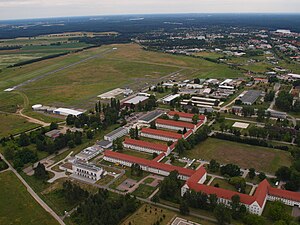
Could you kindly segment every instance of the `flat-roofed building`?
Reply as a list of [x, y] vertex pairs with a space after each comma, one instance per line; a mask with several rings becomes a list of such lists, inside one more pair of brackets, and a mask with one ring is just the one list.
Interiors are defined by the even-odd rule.
[[162, 102], [165, 104], [170, 104], [171, 102], [172, 101], [178, 98], [179, 96], [180, 98], [180, 94], [177, 94], [173, 95], [169, 95], [162, 99]]
[[250, 90], [246, 92], [240, 99], [241, 100], [243, 104], [247, 105], [251, 105], [255, 103], [260, 96], [261, 96], [262, 92], [257, 90]]
[[140, 135], [143, 137], [145, 137], [158, 140], [167, 141], [167, 142], [170, 141], [174, 142], [178, 140], [183, 138], [183, 136], [184, 135], [173, 132], [161, 130], [154, 129], [148, 128], [142, 128]]
[[108, 134], [107, 133], [104, 137], [104, 141], [105, 140], [112, 142], [118, 138], [125, 136], [127, 133], [128, 135], [128, 129], [123, 127], [120, 127], [113, 131]]
[[61, 115], [64, 116], [72, 115], [74, 116], [78, 116], [84, 113], [84, 110], [81, 111], [72, 109], [64, 108], [60, 108], [56, 109], [52, 112], [55, 114]]
[[86, 179], [88, 179], [94, 182], [98, 181], [105, 172], [102, 168], [96, 166], [96, 165], [79, 161], [75, 161], [72, 166], [73, 174], [73, 175]]
[[196, 126], [195, 124], [179, 121], [169, 120], [161, 119], [157, 119], [156, 122], [156, 127], [161, 128], [173, 130], [177, 131], [181, 130], [182, 132], [184, 129], [189, 130], [193, 130], [197, 127]]
[[150, 112], [145, 115], [143, 115], [143, 116], [139, 118], [138, 122], [140, 123], [144, 123], [149, 124], [156, 119], [161, 116], [164, 112], [159, 110], [155, 110], [155, 111]]
[[100, 146], [96, 145], [86, 148], [76, 155], [75, 154], [75, 158], [79, 160], [88, 161], [93, 158], [95, 157], [103, 151], [103, 150]]
[[[179, 120], [182, 121], [189, 122], [193, 122], [193, 118], [195, 114], [188, 113], [175, 111], [169, 111], [167, 114], [170, 119], [173, 119], [175, 115], [178, 115], [179, 116]], [[203, 121], [204, 124], [206, 121], [207, 120], [205, 115], [198, 115], [198, 121]]]
[[149, 142], [141, 140], [138, 140], [127, 138], [126, 137], [123, 143], [123, 146], [126, 148], [135, 150], [145, 152], [152, 154], [155, 153], [159, 154], [164, 153], [167, 155], [169, 155], [171, 151], [170, 147], [166, 145], [157, 143]]
[[140, 103], [143, 104], [150, 98], [146, 96], [136, 96], [126, 101], [121, 105], [125, 106], [130, 107], [133, 105], [136, 106]]

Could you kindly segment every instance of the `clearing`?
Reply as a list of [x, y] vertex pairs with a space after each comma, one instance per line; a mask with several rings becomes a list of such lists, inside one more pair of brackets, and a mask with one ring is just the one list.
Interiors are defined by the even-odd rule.
[[198, 145], [193, 149], [184, 153], [186, 157], [198, 159], [200, 158], [209, 161], [213, 158], [223, 164], [233, 163], [238, 165], [242, 168], [254, 168], [258, 171], [262, 171], [274, 174], [277, 169], [281, 166], [291, 166], [291, 157], [290, 153], [285, 151], [262, 147], [249, 145], [240, 143], [227, 141], [213, 138], [208, 138], [207, 140]]

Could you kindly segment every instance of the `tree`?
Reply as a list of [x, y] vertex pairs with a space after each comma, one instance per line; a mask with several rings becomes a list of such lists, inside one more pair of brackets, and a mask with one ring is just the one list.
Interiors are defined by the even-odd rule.
[[89, 139], [93, 139], [94, 135], [94, 133], [90, 130], [88, 130], [86, 134], [87, 138]]
[[50, 130], [58, 129], [58, 124], [54, 122], [51, 122], [50, 126]]
[[47, 171], [46, 170], [44, 165], [40, 163], [38, 163], [38, 164], [34, 169], [34, 176], [39, 179], [44, 180], [48, 179], [49, 177], [49, 175]]
[[278, 221], [283, 220], [288, 223], [292, 220], [290, 215], [287, 213], [285, 208], [284, 203], [283, 203], [279, 201], [274, 201], [276, 202], [271, 202], [269, 208], [268, 214], [267, 216], [273, 221]]
[[113, 141], [113, 150], [116, 151], [116, 150], [121, 151], [123, 150], [123, 146], [122, 139], [121, 138], [117, 138], [117, 139]]
[[192, 120], [193, 124], [197, 124], [199, 120], [199, 116], [200, 115], [197, 114], [193, 115]]
[[209, 208], [212, 212], [218, 204], [218, 198], [216, 194], [210, 194], [208, 198], [209, 206]]
[[152, 121], [150, 124], [150, 128], [153, 129], [157, 129], [155, 121]]
[[261, 181], [265, 179], [266, 179], [266, 177], [265, 173], [261, 172], [258, 176], [259, 180]]
[[186, 201], [184, 200], [183, 199], [180, 203], [179, 210], [180, 208], [180, 213], [183, 215], [188, 215], [189, 213], [189, 207]]
[[30, 145], [30, 140], [26, 133], [22, 133], [19, 138], [19, 141], [18, 142], [21, 147], [24, 147]]
[[230, 223], [231, 221], [231, 215], [230, 211], [226, 206], [222, 204], [219, 204], [215, 207], [214, 212], [214, 216], [215, 216], [217, 220], [219, 225], [225, 225], [226, 223]]
[[228, 164], [224, 166], [222, 166], [220, 171], [222, 175], [227, 175], [231, 177], [241, 176], [240, 175], [240, 167], [236, 165], [232, 164]]
[[167, 200], [178, 201], [180, 197], [180, 193], [181, 183], [180, 179], [178, 177], [179, 175], [177, 171], [172, 171], [161, 183], [159, 195], [162, 198]]
[[250, 167], [249, 172], [248, 174], [250, 179], [252, 179], [256, 176], [255, 169], [253, 168], [251, 168]]
[[264, 217], [253, 214], [249, 214], [243, 217], [243, 221], [245, 225], [265, 225], [266, 223], [266, 221]]
[[280, 167], [276, 172], [275, 175], [276, 175], [278, 179], [285, 181], [289, 180], [291, 176], [291, 169], [285, 166]]
[[174, 120], [177, 121], [181, 118], [180, 117], [178, 114], [175, 114], [173, 117]]
[[216, 160], [212, 159], [210, 162], [208, 167], [209, 171], [214, 173], [219, 171], [220, 165]]

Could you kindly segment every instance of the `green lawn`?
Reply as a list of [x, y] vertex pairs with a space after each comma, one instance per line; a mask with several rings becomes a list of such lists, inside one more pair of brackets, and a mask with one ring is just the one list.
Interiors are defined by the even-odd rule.
[[6, 225], [20, 224], [41, 225], [39, 224], [48, 225], [55, 225], [59, 223], [39, 205], [31, 196], [23, 185], [12, 172], [8, 171], [0, 174], [0, 211], [0, 224]]
[[25, 119], [19, 116], [10, 114], [1, 114], [0, 112], [0, 138], [8, 136], [12, 134], [12, 135], [21, 133], [31, 129], [39, 127], [39, 125], [32, 123], [29, 122]]
[[132, 194], [139, 197], [143, 198], [147, 198], [155, 191], [156, 187], [152, 187], [148, 185], [144, 184], [140, 184], [139, 186]]
[[182, 162], [176, 159], [176, 161], [175, 159], [173, 163], [170, 163], [175, 166], [183, 167], [186, 166], [187, 163]]
[[231, 163], [239, 165], [242, 168], [254, 168], [258, 171], [262, 171], [270, 173], [274, 173], [281, 166], [291, 166], [291, 156], [289, 152], [273, 149], [255, 146], [234, 142], [227, 141], [213, 138], [208, 138], [207, 140], [198, 145], [193, 149], [184, 153], [184, 155], [190, 158], [203, 159], [209, 161], [212, 159], [215, 159], [221, 163], [226, 164]]
[[137, 157], [146, 159], [150, 160], [154, 159], [153, 158], [152, 154], [145, 153], [133, 150], [126, 149], [121, 152], [121, 153]]

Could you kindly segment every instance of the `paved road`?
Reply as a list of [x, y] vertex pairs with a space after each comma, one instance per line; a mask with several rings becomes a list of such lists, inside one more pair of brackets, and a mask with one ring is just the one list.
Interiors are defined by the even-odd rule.
[[11, 165], [4, 157], [0, 152], [0, 156], [9, 167], [11, 170], [23, 184], [27, 189], [27, 190], [32, 197], [52, 216], [56, 219], [59, 224], [64, 225], [66, 225], [65, 224], [61, 218], [43, 201], [33, 190], [27, 183], [19, 174]]

